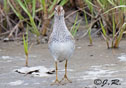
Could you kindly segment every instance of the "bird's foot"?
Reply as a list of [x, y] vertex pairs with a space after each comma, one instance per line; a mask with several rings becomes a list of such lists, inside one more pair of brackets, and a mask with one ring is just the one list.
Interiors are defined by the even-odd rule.
[[61, 82], [57, 79], [50, 85], [59, 85], [60, 83]]
[[64, 76], [60, 82], [60, 83], [64, 80], [65, 81], [62, 85], [66, 84], [68, 81], [68, 83], [72, 83], [72, 81], [68, 79], [67, 75], [64, 75]]

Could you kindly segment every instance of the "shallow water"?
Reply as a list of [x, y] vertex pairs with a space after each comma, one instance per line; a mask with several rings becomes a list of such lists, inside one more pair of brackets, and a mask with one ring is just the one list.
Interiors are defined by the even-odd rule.
[[[57, 87], [62, 88], [102, 88], [100, 87], [104, 88], [125, 88], [126, 84], [126, 45], [125, 47], [126, 41], [122, 39], [119, 49], [108, 49], [107, 50], [105, 41], [102, 40], [104, 39], [96, 38], [93, 40], [94, 45], [92, 46], [88, 46], [89, 42], [88, 39], [86, 39], [80, 40], [76, 42], [76, 49], [73, 56], [72, 57], [69, 61], [68, 66], [68, 76], [71, 81], [72, 79], [72, 83], [69, 83], [65, 85], [56, 86], [58, 85], [51, 86], [50, 84], [55, 80], [55, 73], [51, 74], [47, 74], [46, 72], [47, 72], [54, 69], [54, 61], [48, 50], [48, 48], [47, 44], [34, 45], [31, 50], [29, 54], [29, 67], [27, 68], [23, 65], [25, 65], [25, 57], [22, 44], [16, 42], [12, 42], [6, 43], [0, 42], [0, 88], [49, 88], [53, 88]], [[62, 62], [64, 63], [58, 63], [58, 67], [59, 71], [58, 72], [58, 76], [59, 80], [61, 80], [64, 74], [64, 64], [66, 63]], [[37, 69], [39, 69], [39, 72], [35, 72], [31, 74], [21, 74], [14, 71], [18, 69], [18, 70], [25, 72]], [[110, 85], [113, 79], [118, 79], [120, 84], [121, 85]], [[97, 82], [103, 82], [98, 85], [94, 84], [94, 80], [98, 81], [95, 79], [100, 79], [102, 80]], [[107, 82], [103, 87], [102, 85], [104, 80]]]

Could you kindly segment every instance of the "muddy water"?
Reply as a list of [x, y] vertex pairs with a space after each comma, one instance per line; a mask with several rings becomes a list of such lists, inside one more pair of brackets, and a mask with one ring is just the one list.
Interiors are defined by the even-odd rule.
[[[55, 73], [46, 75], [36, 76], [33, 74], [27, 74], [29, 75], [21, 74], [14, 71], [18, 69], [24, 68], [25, 62], [25, 58], [23, 50], [23, 46], [19, 43], [15, 42], [11, 42], [7, 43], [0, 42], [0, 88], [57, 88], [55, 87], [62, 88], [126, 88], [126, 41], [124, 40], [121, 41], [120, 48], [118, 49], [108, 49], [106, 48], [106, 44], [103, 40], [99, 38], [95, 38], [93, 41], [93, 46], [88, 46], [89, 42], [88, 39], [86, 39], [80, 40], [76, 42], [76, 49], [73, 56], [72, 57], [69, 61], [68, 66], [68, 76], [72, 81], [72, 83], [64, 84], [66, 85], [61, 85], [57, 86], [57, 85], [52, 86], [50, 85], [55, 79]], [[54, 61], [48, 50], [48, 48], [47, 44], [42, 44], [38, 45], [34, 45], [29, 53], [29, 66], [33, 68], [37, 68], [38, 67], [46, 74], [46, 70], [54, 69]], [[64, 74], [64, 62], [58, 64], [59, 71], [58, 74], [59, 80], [61, 80]]]

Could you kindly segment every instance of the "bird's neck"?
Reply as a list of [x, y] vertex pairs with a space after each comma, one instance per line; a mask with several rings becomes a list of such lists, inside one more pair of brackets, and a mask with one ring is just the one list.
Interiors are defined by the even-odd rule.
[[65, 23], [64, 19], [64, 15], [60, 16], [54, 16], [54, 22], [56, 23], [60, 22], [61, 23]]
[[65, 26], [66, 28], [65, 19], [64, 21], [64, 16], [54, 16], [54, 26], [53, 30], [55, 31], [56, 30], [64, 29]]

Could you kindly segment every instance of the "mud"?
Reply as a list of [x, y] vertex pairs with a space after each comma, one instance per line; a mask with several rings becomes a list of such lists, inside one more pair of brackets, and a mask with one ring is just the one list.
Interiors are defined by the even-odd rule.
[[[88, 46], [90, 41], [87, 38], [76, 41], [76, 49], [73, 56], [72, 57], [69, 61], [68, 64], [68, 76], [71, 81], [72, 79], [72, 83], [68, 83], [64, 85], [50, 85], [55, 79], [55, 73], [53, 74], [48, 74], [48, 76], [35, 76], [31, 74], [26, 75], [15, 72], [15, 69], [19, 69], [23, 67], [25, 67], [25, 57], [23, 49], [23, 45], [19, 42], [8, 42], [6, 43], [0, 42], [0, 88], [126, 88], [126, 45], [126, 41], [122, 40], [120, 44], [120, 48], [116, 49], [108, 49], [107, 50], [105, 41], [101, 38], [94, 38], [93, 41], [93, 46]], [[46, 44], [41, 44], [39, 45], [33, 45], [30, 52], [29, 53], [29, 67], [43, 66], [47, 69], [49, 70], [51, 69], [55, 69], [54, 62], [54, 61], [48, 50], [48, 45]], [[59, 80], [61, 80], [64, 74], [64, 66], [65, 62], [61, 63], [58, 63], [58, 67], [59, 71], [58, 72], [58, 76]], [[113, 79], [114, 81], [116, 83], [113, 83]], [[100, 80], [95, 80], [98, 79]]]

